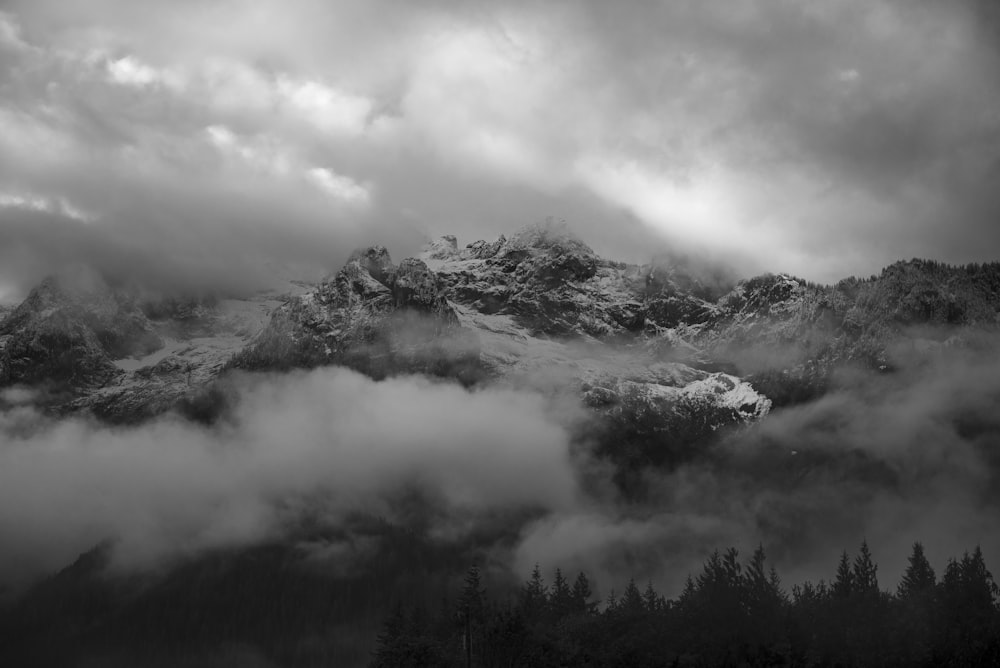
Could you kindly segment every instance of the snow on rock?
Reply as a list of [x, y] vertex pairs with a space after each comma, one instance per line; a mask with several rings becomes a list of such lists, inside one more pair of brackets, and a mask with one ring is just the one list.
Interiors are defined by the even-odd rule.
[[233, 358], [232, 366], [247, 369], [282, 369], [333, 364], [343, 364], [377, 377], [403, 372], [454, 375], [465, 382], [471, 382], [479, 373], [478, 350], [474, 335], [460, 326], [455, 312], [444, 295], [441, 279], [420, 259], [409, 258], [395, 266], [384, 247], [375, 246], [354, 252], [341, 270], [314, 291], [293, 299], [275, 311], [267, 325], [248, 347]]
[[747, 422], [763, 418], [770, 408], [770, 401], [736, 376], [698, 370], [690, 365], [705, 362], [705, 355], [685, 338], [697, 335], [690, 325], [669, 328], [685, 317], [714, 317], [717, 308], [683, 290], [694, 282], [661, 263], [643, 267], [605, 261], [597, 257], [589, 247], [569, 236], [565, 228], [532, 225], [511, 237], [491, 243], [476, 241], [458, 252], [440, 253], [443, 243], [429, 243], [421, 257], [439, 274], [461, 325], [478, 333], [483, 364], [493, 375], [514, 382], [525, 380], [535, 384], [579, 388], [584, 403], [598, 410], [614, 411], [624, 402], [642, 400], [665, 416], [682, 404], [685, 411], [702, 410], [712, 414], [712, 430], [726, 424]]
[[456, 379], [465, 384], [499, 383], [573, 395], [598, 412], [612, 413], [638, 401], [670, 425], [694, 415], [711, 429], [763, 418], [771, 404], [740, 378], [699, 368], [705, 356], [694, 343], [705, 318], [716, 317], [719, 308], [696, 295], [698, 282], [663, 261], [641, 266], [604, 260], [560, 223], [526, 226], [508, 238], [460, 245], [456, 236], [447, 236], [429, 243], [419, 256], [395, 264], [384, 246], [372, 246], [354, 251], [340, 270], [313, 286], [246, 299], [164, 299], [147, 303], [106, 287], [99, 277], [85, 275], [73, 283], [76, 293], [44, 284], [0, 323], [0, 377], [14, 377], [11, 350], [19, 355], [44, 322], [71, 334], [81, 358], [68, 366], [72, 374], [89, 373], [95, 380], [73, 396], [68, 409], [87, 410], [112, 420], [141, 419], [166, 410], [206, 388], [227, 369], [290, 369], [335, 364], [348, 366], [376, 378], [403, 373], [421, 373]]
[[457, 246], [457, 238], [452, 235], [447, 235], [435, 240], [429, 242], [423, 251], [427, 258], [434, 260], [445, 260], [457, 256], [459, 253]]

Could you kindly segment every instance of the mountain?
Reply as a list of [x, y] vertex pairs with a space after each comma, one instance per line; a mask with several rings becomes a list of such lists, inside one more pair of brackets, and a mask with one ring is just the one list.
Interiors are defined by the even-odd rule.
[[946, 349], [975, 350], [992, 346], [1000, 323], [1000, 263], [949, 266], [937, 261], [915, 260], [897, 262], [869, 279], [848, 278], [830, 286], [816, 285], [788, 275], [764, 275], [742, 282], [719, 300], [713, 317], [690, 339], [713, 359], [729, 361], [733, 369], [780, 405], [815, 397], [836, 383], [835, 372], [846, 368], [869, 373], [889, 373], [932, 359]]
[[562, 225], [548, 223], [525, 227], [510, 238], [475, 242], [461, 248], [451, 235], [429, 243], [420, 256], [394, 263], [383, 246], [357, 250], [341, 269], [316, 285], [284, 283], [280, 288], [243, 298], [147, 294], [133, 285], [111, 284], [89, 268], [77, 267], [47, 279], [0, 321], [0, 386], [32, 387], [40, 404], [56, 414], [84, 412], [112, 422], [136, 422], [174, 409], [210, 421], [226, 399], [219, 395], [220, 380], [235, 372], [345, 365], [377, 379], [405, 372], [450, 378], [468, 386], [501, 383], [575, 393], [583, 404], [618, 423], [651, 412], [650, 435], [695, 441], [726, 425], [749, 423], [763, 418], [771, 408], [819, 395], [836, 382], [835, 372], [845, 366], [881, 374], [944, 346], [976, 346], [978, 333], [995, 330], [1000, 320], [1000, 270], [996, 264], [956, 267], [920, 260], [896, 263], [877, 276], [821, 286], [784, 274], [769, 274], [742, 281], [725, 291], [703, 283], [678, 262], [662, 259], [640, 266], [603, 259]]
[[679, 286], [667, 270], [605, 261], [565, 230], [550, 225], [527, 227], [509, 240], [502, 237], [493, 243], [476, 242], [460, 252], [453, 236], [429, 244], [421, 256], [394, 265], [385, 248], [375, 247], [356, 252], [337, 274], [276, 310], [264, 330], [231, 361], [234, 368], [254, 370], [341, 364], [378, 378], [395, 373], [423, 373], [452, 378], [467, 384], [494, 382], [575, 391], [585, 404], [610, 417], [650, 410], [655, 416], [652, 432], [677, 439], [695, 422], [681, 418], [693, 412], [703, 415], [695, 437], [704, 437], [721, 426], [751, 422], [766, 415], [771, 402], [738, 377], [697, 368], [700, 353], [671, 333], [683, 313], [694, 320], [707, 318], [716, 307]]
[[217, 380], [229, 359], [258, 333], [271, 312], [301, 288], [291, 284], [282, 285], [285, 292], [274, 290], [241, 299], [186, 295], [165, 295], [145, 292], [137, 286], [110, 282], [88, 267], [72, 267], [46, 279], [0, 321], [0, 386], [29, 387], [39, 405], [56, 414], [87, 413], [111, 422], [135, 422], [183, 407]]
[[37, 388], [41, 403], [54, 413], [86, 412], [112, 422], [136, 422], [173, 409], [208, 420], [219, 407], [220, 381], [235, 371], [278, 371], [335, 364], [350, 367], [377, 379], [405, 372], [450, 378], [468, 386], [499, 383], [571, 392], [600, 415], [613, 418], [651, 412], [650, 434], [696, 441], [727, 425], [748, 423], [766, 416], [771, 402], [739, 377], [714, 369], [705, 354], [677, 332], [706, 323], [719, 310], [700, 283], [666, 264], [636, 266], [602, 259], [564, 227], [548, 224], [527, 227], [509, 239], [474, 243], [460, 251], [453, 236], [429, 244], [421, 256], [394, 264], [385, 247], [356, 250], [342, 269], [317, 284], [243, 299], [195, 299], [144, 295], [129, 286], [110, 286], [91, 271], [85, 282], [68, 275], [48, 279], [0, 323], [0, 383]]
[[60, 382], [80, 388], [100, 387], [116, 374], [112, 359], [146, 354], [162, 347], [163, 343], [137, 305], [133, 294], [112, 290], [100, 275], [85, 267], [74, 267], [61, 275], [48, 278], [30, 294], [26, 300], [10, 312], [0, 324], [0, 384]]
[[[416, 373], [469, 387], [529, 388], [571, 404], [590, 419], [574, 422], [573, 442], [613, 464], [600, 470], [614, 481], [586, 504], [613, 499], [616, 522], [676, 510], [643, 486], [651, 466], [673, 470], [694, 460], [711, 468], [716, 436], [737, 430], [725, 465], [739, 470], [704, 492], [709, 509], [720, 488], [760, 485], [765, 500], [751, 515], [764, 527], [798, 536], [819, 511], [800, 508], [815, 486], [884, 491], [898, 484], [898, 472], [869, 452], [847, 445], [830, 450], [790, 452], [786, 442], [768, 443], [773, 431], [741, 432], [791, 404], [846, 386], [927, 366], [932, 374], [969, 352], [990, 351], [1000, 324], [1000, 264], [955, 266], [919, 260], [895, 263], [875, 276], [820, 286], [786, 274], [766, 274], [725, 286], [676, 258], [662, 257], [640, 266], [602, 258], [563, 226], [529, 226], [510, 237], [461, 245], [453, 236], [431, 241], [418, 256], [395, 263], [383, 246], [358, 249], [340, 269], [316, 284], [283, 283], [252, 296], [161, 294], [77, 266], [43, 281], [22, 303], [0, 315], [0, 409], [29, 400], [54, 416], [83, 415], [114, 423], [138, 422], [173, 411], [208, 423], [227, 414], [230, 381], [248, 375], [341, 364], [378, 379]], [[533, 508], [491, 512], [469, 531], [436, 528], [434, 499], [421, 503], [404, 488], [396, 525], [368, 507], [348, 521], [312, 517], [308, 508], [267, 540], [200, 550], [144, 572], [115, 571], [110, 545], [101, 544], [58, 573], [0, 601], [0, 657], [27, 665], [364, 665], [381, 620], [400, 597], [436, 610], [469, 563], [486, 563], [512, 551], [538, 516]], [[995, 432], [995, 422], [958, 415], [970, 440]], [[671, 540], [689, 541], [682, 524]], [[683, 493], [701, 495], [701, 480]], [[511, 583], [490, 583], [498, 593]]]
[[105, 542], [80, 555], [73, 563], [34, 586], [9, 607], [0, 606], [0, 657], [5, 665], [46, 668], [50, 666], [293, 666], [366, 665], [389, 600], [422, 600], [429, 606], [439, 604], [441, 594], [457, 586], [452, 573], [464, 570], [466, 556], [461, 545], [441, 543], [376, 518], [357, 517], [338, 530], [300, 529], [278, 541], [234, 549], [214, 550], [173, 564], [171, 569], [144, 573], [120, 573], [112, 565], [113, 544]]

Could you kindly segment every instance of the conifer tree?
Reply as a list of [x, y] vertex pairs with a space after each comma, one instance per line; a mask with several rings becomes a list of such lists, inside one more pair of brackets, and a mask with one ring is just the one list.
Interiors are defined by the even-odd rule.
[[612, 588], [609, 593], [606, 604], [606, 612], [616, 612], [619, 607], [619, 602], [616, 595], [614, 588]]
[[463, 590], [459, 600], [458, 616], [461, 621], [461, 631], [463, 652], [466, 658], [467, 664], [471, 664], [472, 654], [482, 652], [482, 631], [485, 621], [485, 590], [482, 586], [480, 568], [474, 563], [468, 570], [465, 576]]
[[571, 612], [573, 605], [573, 596], [568, 583], [562, 574], [561, 569], [557, 567], [555, 570], [553, 584], [549, 598], [550, 606], [557, 617], [561, 617]]
[[851, 595], [855, 591], [854, 579], [854, 575], [852, 571], [849, 557], [846, 551], [843, 551], [837, 568], [836, 577], [832, 586], [832, 591], [835, 596], [845, 598]]
[[665, 605], [665, 603], [660, 595], [658, 595], [653, 586], [651, 581], [648, 581], [646, 588], [643, 594], [643, 601], [645, 609], [649, 612], [659, 612]]
[[473, 564], [468, 570], [465, 576], [463, 589], [459, 601], [459, 611], [472, 620], [482, 622], [485, 611], [484, 600], [485, 590], [482, 586], [481, 579], [481, 573], [478, 565]]
[[739, 554], [736, 548], [731, 547], [725, 553], [722, 561], [727, 585], [733, 588], [739, 588], [742, 578], [742, 567], [739, 562]]
[[987, 569], [981, 549], [978, 545], [971, 555], [966, 551], [960, 561], [949, 560], [942, 582], [947, 597], [969, 614], [986, 613], [994, 609], [994, 601], [998, 591], [992, 575]]
[[640, 612], [644, 610], [643, 598], [635, 582], [634, 578], [631, 577], [623, 593], [621, 603], [621, 608], [627, 612], [634, 613]]
[[752, 618], [770, 620], [778, 614], [786, 599], [785, 593], [781, 590], [779, 578], [774, 568], [766, 569], [766, 556], [762, 545], [758, 545], [747, 565], [742, 577], [743, 605], [746, 611]]
[[963, 563], [964, 576], [967, 582], [976, 589], [978, 596], [978, 602], [984, 609], [993, 607], [1000, 591], [994, 580], [991, 572], [987, 569], [981, 547], [977, 545], [967, 563]]
[[911, 555], [908, 559], [908, 565], [898, 586], [897, 592], [899, 597], [905, 599], [915, 595], [922, 594], [932, 591], [936, 583], [936, 577], [934, 571], [924, 553], [923, 545], [919, 542], [914, 542]]
[[879, 590], [877, 576], [877, 564], [874, 563], [866, 540], [863, 540], [859, 553], [855, 559], [853, 567], [853, 586], [856, 591], [866, 594], [877, 594]]
[[545, 612], [548, 606], [548, 588], [544, 583], [539, 566], [537, 562], [528, 581], [522, 586], [520, 600], [521, 608], [525, 616], [530, 619], [535, 618]]
[[573, 586], [572, 595], [574, 609], [578, 612], [592, 612], [596, 606], [596, 603], [590, 601], [592, 593], [589, 581], [585, 574], [581, 570], [578, 574]]
[[376, 638], [376, 649], [370, 667], [375, 668], [388, 668], [398, 665], [404, 649], [402, 641], [406, 622], [402, 607], [397, 605], [385, 621], [382, 628]]

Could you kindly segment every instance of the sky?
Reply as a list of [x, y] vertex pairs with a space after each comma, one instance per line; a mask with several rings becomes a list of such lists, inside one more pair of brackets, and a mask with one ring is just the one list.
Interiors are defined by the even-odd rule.
[[455, 233], [462, 245], [552, 217], [566, 222], [603, 255], [639, 262], [664, 249], [724, 260], [741, 275], [783, 270], [818, 282], [875, 273], [888, 263], [917, 256], [956, 262], [1000, 260], [1000, 12], [991, 0], [785, 0], [582, 2], [342, 0], [154, 0], [138, 3], [122, 0], [3, 0], [0, 14], [0, 301], [19, 297], [44, 274], [69, 262], [82, 261], [167, 280], [236, 284], [277, 271], [335, 269], [353, 247], [384, 242], [398, 261], [431, 237]]

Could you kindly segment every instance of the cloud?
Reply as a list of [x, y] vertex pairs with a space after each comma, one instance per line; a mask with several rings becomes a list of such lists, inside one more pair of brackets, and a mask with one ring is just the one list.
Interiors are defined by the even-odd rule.
[[414, 376], [376, 382], [345, 369], [241, 377], [231, 418], [210, 429], [168, 417], [138, 427], [112, 428], [76, 419], [50, 420], [33, 411], [31, 394], [14, 388], [0, 395], [0, 573], [10, 583], [50, 571], [107, 536], [117, 537], [117, 564], [141, 569], [216, 546], [238, 546], [281, 537], [307, 513], [335, 524], [357, 511], [406, 523], [414, 521], [412, 503], [398, 504], [401, 496], [416, 494], [431, 512], [418, 525], [433, 539], [475, 541], [478, 522], [506, 522], [501, 543], [473, 545], [521, 577], [534, 565], [590, 574], [600, 597], [634, 577], [674, 596], [712, 550], [733, 545], [748, 554], [761, 542], [788, 584], [831, 577], [837, 555], [867, 539], [878, 559], [882, 586], [894, 586], [913, 540], [922, 541], [939, 572], [948, 557], [980, 543], [988, 557], [1000, 554], [994, 527], [999, 520], [1000, 425], [994, 409], [1000, 399], [1000, 373], [992, 347], [915, 352], [896, 375], [860, 378], [811, 403], [774, 411], [763, 423], [723, 435], [722, 441], [673, 471], [646, 471], [647, 497], [624, 501], [613, 484], [611, 465], [589, 459], [586, 437], [592, 416], [559, 392], [529, 390], [545, 380], [520, 379], [520, 390], [496, 388], [475, 391]]
[[610, 494], [591, 496], [569, 508], [558, 509], [525, 525], [511, 560], [519, 573], [528, 573], [535, 562], [572, 571], [583, 570], [596, 577], [601, 596], [633, 577], [640, 581], [650, 579], [672, 596], [680, 592], [687, 574], [697, 573], [710, 551], [735, 546], [746, 556], [761, 542], [787, 585], [832, 578], [840, 550], [855, 551], [865, 538], [877, 557], [882, 588], [893, 588], [901, 575], [913, 541], [922, 541], [939, 574], [949, 558], [980, 544], [988, 558], [1000, 559], [1000, 544], [994, 528], [1000, 516], [997, 481], [1000, 476], [1000, 425], [995, 408], [1000, 398], [1000, 369], [992, 352], [952, 352], [913, 357], [901, 375], [877, 378], [866, 377], [858, 384], [805, 405], [775, 411], [757, 427], [732, 433], [707, 457], [666, 473], [648, 473], [650, 496], [644, 503], [621, 504]]
[[442, 509], [441, 517], [465, 518], [506, 509], [554, 509], [571, 505], [578, 493], [565, 428], [545, 411], [546, 399], [533, 394], [499, 390], [472, 391], [415, 377], [376, 382], [344, 369], [325, 369], [285, 376], [245, 379], [232, 423], [211, 430], [167, 418], [137, 428], [115, 429], [70, 419], [51, 422], [35, 414], [17, 392], [4, 395], [10, 406], [0, 413], [0, 572], [8, 582], [57, 568], [97, 542], [109, 537], [117, 538], [117, 562], [127, 567], [148, 567], [164, 559], [220, 545], [238, 545], [279, 536], [300, 509], [322, 514], [332, 521], [356, 511], [393, 517], [392, 499], [403, 489], [417, 490]]
[[328, 168], [314, 167], [306, 170], [306, 176], [317, 186], [337, 199], [350, 204], [363, 205], [369, 203], [370, 195], [368, 189], [349, 178], [338, 174]]
[[329, 133], [360, 134], [365, 131], [368, 118], [372, 111], [372, 100], [363, 97], [349, 94], [315, 81], [297, 81], [285, 76], [279, 76], [274, 90], [283, 103], [291, 107], [306, 120], [321, 130]]
[[28, 45], [22, 40], [20, 27], [16, 20], [8, 12], [0, 12], [0, 47], [7, 50], [17, 51], [28, 48]]
[[114, 83], [129, 86], [144, 87], [167, 78], [164, 74], [142, 63], [129, 55], [119, 59], [108, 62], [107, 67], [110, 80]]
[[30, 194], [18, 194], [0, 193], [0, 207], [6, 207], [23, 210], [45, 212], [63, 216], [85, 222], [92, 220], [92, 216], [78, 209], [64, 198], [44, 198]]
[[[999, 86], [992, 75], [998, 43], [981, 3], [835, 2], [820, 8], [755, 0], [724, 8], [688, 2], [613, 9], [597, 2], [551, 5], [521, 2], [495, 3], [304, 2], [291, 11], [282, 3], [148, 3], [140, 13], [128, 3], [104, 0], [80, 9], [49, 2], [11, 2], [2, 29], [9, 56], [0, 74], [5, 93], [0, 113], [7, 128], [0, 178], [2, 190], [69, 201], [100, 219], [124, 219], [115, 231], [147, 246], [165, 221], [186, 217], [199, 234], [222, 219], [245, 216], [313, 238], [359, 225], [404, 248], [422, 234], [488, 238], [550, 215], [570, 220], [596, 249], [644, 260], [655, 245], [709, 248], [732, 258], [741, 271], [784, 270], [822, 281], [871, 272], [901, 256], [933, 256], [952, 261], [990, 259], [998, 250], [991, 228], [1000, 204], [990, 185], [997, 166]], [[204, 128], [227, 128], [239, 138], [267, 137], [296, 167], [248, 179], [238, 164], [219, 165], [204, 147]], [[303, 172], [321, 168], [366, 189], [369, 212], [329, 213], [330, 197], [302, 197]], [[325, 188], [355, 201], [361, 192], [338, 186]], [[148, 198], [161, 188], [171, 191], [166, 203]], [[263, 200], [265, 207], [239, 207], [243, 198]]]
[[[818, 281], [872, 273], [899, 257], [928, 256], [949, 261], [996, 260], [1000, 134], [997, 12], [986, 0], [943, 3], [847, 0], [823, 3], [753, 0], [736, 3], [531, 3], [357, 1], [288, 3], [100, 0], [84, 3], [11, 0], [0, 22], [0, 285], [9, 299], [21, 296], [48, 271], [79, 260], [167, 286], [243, 288], [261, 281], [279, 263], [309, 272], [336, 269], [354, 246], [387, 243], [397, 259], [415, 251], [425, 235], [457, 234], [461, 243], [496, 236], [550, 215], [568, 220], [599, 253], [644, 262], [665, 244], [681, 251], [701, 246], [727, 258], [740, 272], [787, 271]], [[943, 367], [939, 379], [920, 376], [917, 395], [893, 385], [885, 393], [909, 412], [899, 414], [878, 395], [846, 395], [777, 415], [751, 440], [749, 453], [770, 444], [858, 459], [861, 473], [885, 472], [889, 478], [846, 485], [817, 463], [817, 471], [788, 466], [788, 475], [815, 483], [814, 492], [770, 478], [760, 482], [714, 471], [691, 470], [664, 481], [663, 489], [714, 491], [703, 503], [694, 495], [665, 498], [677, 507], [666, 514], [584, 507], [563, 509], [540, 522], [518, 558], [529, 560], [559, 546], [543, 536], [608, 535], [608, 553], [627, 545], [688, 535], [691, 555], [724, 537], [755, 536], [760, 516], [770, 514], [789, 563], [813, 558], [802, 544], [856, 541], [859, 522], [873, 532], [892, 526], [933, 531], [967, 542], [992, 508], [965, 494], [982, 482], [960, 464], [983, 456], [952, 423], [962, 413], [949, 392], [981, 407], [958, 373]], [[215, 436], [184, 426], [160, 424], [162, 439], [191, 439], [188, 454], [209, 472], [220, 470], [208, 452]], [[91, 443], [92, 428], [71, 422], [47, 427], [50, 437], [70, 434]], [[920, 501], [920, 488], [893, 488], [896, 479], [925, 481], [937, 506]], [[218, 520], [249, 536], [264, 513], [250, 512], [243, 522]], [[942, 508], [969, 518], [969, 525], [945, 525]], [[956, 366], [981, 388], [994, 386], [974, 370]], [[922, 449], [921, 434], [933, 434], [943, 449]], [[830, 536], [813, 533], [807, 521], [819, 518]], [[686, 519], [729, 517], [736, 523]]]

